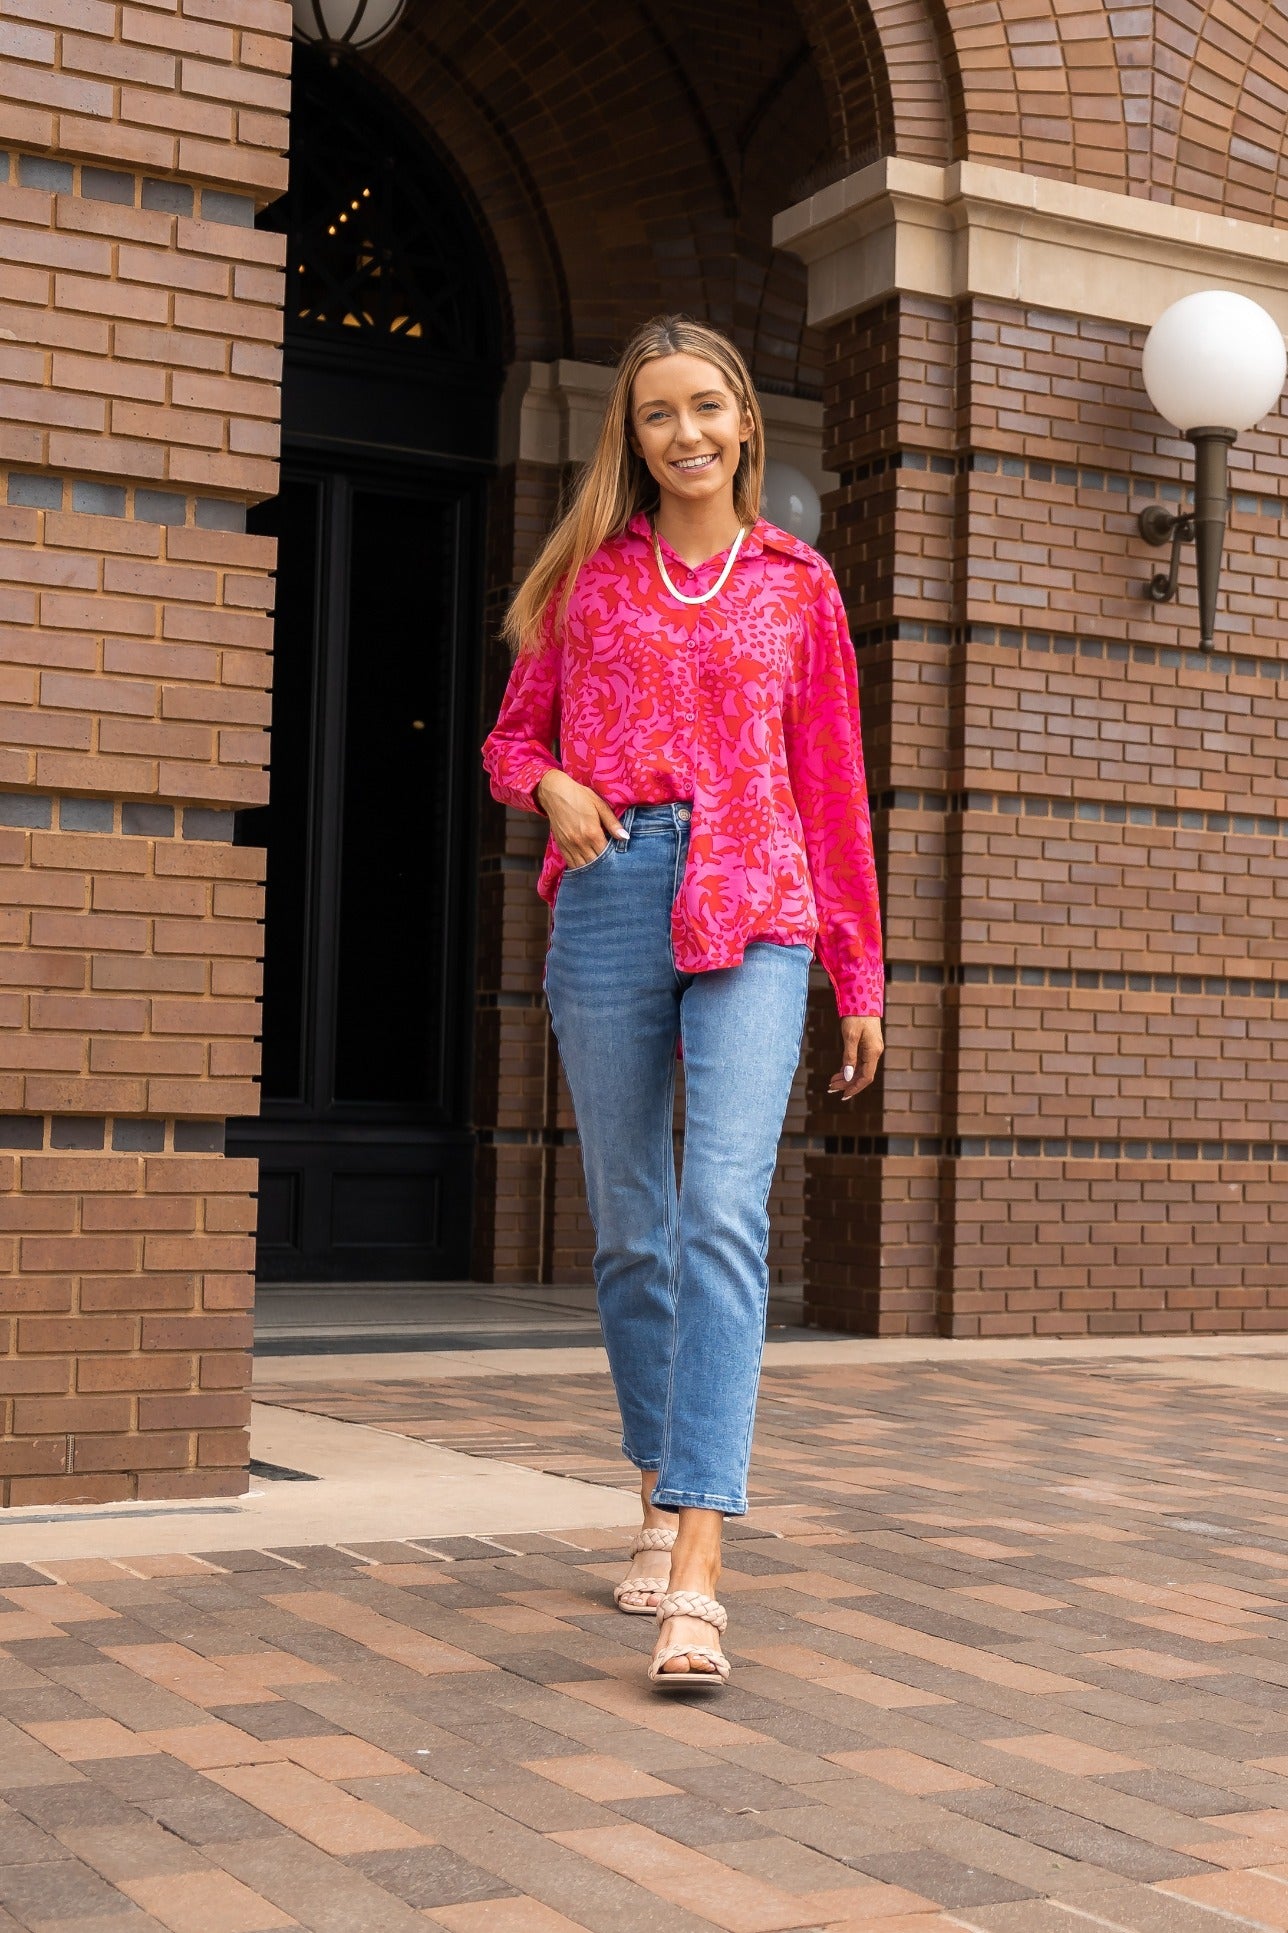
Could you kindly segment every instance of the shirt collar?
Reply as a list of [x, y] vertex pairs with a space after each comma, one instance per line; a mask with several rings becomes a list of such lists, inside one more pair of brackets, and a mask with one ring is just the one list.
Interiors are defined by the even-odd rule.
[[[816, 553], [804, 541], [770, 523], [764, 517], [758, 517], [742, 546], [740, 558], [759, 556], [767, 548], [803, 561], [810, 561]], [[636, 512], [629, 521], [627, 531], [648, 543], [651, 539], [652, 530], [650, 515], [642, 510]]]

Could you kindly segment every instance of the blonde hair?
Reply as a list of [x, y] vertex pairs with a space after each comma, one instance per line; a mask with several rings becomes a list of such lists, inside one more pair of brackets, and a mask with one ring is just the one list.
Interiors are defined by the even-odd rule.
[[694, 354], [718, 368], [727, 381], [741, 412], [751, 418], [751, 433], [743, 445], [733, 484], [735, 510], [744, 526], [752, 525], [759, 514], [765, 459], [763, 419], [751, 377], [739, 350], [721, 332], [681, 315], [661, 315], [644, 322], [624, 348], [606, 404], [595, 451], [578, 480], [569, 506], [559, 519], [520, 586], [504, 621], [504, 634], [519, 651], [538, 648], [547, 614], [556, 597], [555, 626], [561, 628], [579, 571], [604, 542], [623, 531], [636, 512], [655, 508], [660, 490], [643, 459], [633, 450], [627, 433], [635, 378], [647, 362], [678, 353]]

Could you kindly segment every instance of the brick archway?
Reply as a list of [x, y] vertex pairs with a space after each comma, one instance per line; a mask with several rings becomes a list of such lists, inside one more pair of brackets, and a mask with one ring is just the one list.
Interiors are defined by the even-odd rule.
[[800, 9], [827, 94], [838, 164], [853, 169], [880, 155], [896, 154], [932, 162], [947, 162], [954, 144], [955, 65], [951, 37], [926, 0], [800, 0]]

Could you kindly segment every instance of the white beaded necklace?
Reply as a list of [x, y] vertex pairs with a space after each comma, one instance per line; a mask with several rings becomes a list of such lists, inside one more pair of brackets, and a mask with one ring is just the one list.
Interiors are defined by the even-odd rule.
[[714, 585], [706, 592], [697, 596], [686, 595], [676, 588], [669, 576], [662, 556], [656, 525], [652, 529], [653, 549], [659, 572], [667, 591], [680, 602], [687, 605], [702, 605], [714, 599], [723, 588], [729, 577], [742, 544], [748, 533], [746, 526], [742, 526], [730, 549], [724, 568]]

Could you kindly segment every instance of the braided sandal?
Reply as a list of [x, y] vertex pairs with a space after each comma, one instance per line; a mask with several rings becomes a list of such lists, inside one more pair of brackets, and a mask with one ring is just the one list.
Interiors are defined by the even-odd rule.
[[[649, 1682], [661, 1690], [698, 1689], [709, 1691], [722, 1689], [730, 1677], [731, 1664], [718, 1647], [679, 1644], [665, 1647], [651, 1659], [647, 1675]], [[707, 1624], [718, 1634], [727, 1629], [726, 1609], [716, 1600], [698, 1592], [682, 1591], [664, 1594], [655, 1614], [660, 1628], [669, 1619], [679, 1616], [694, 1618]], [[663, 1669], [667, 1663], [679, 1657], [702, 1660], [714, 1667], [711, 1671], [689, 1669], [684, 1672], [668, 1672]]]
[[[663, 1578], [635, 1577], [622, 1580], [614, 1588], [614, 1601], [619, 1611], [629, 1615], [655, 1616], [656, 1606], [647, 1602], [627, 1601], [665, 1593], [670, 1579]], [[671, 1551], [675, 1543], [677, 1532], [675, 1528], [645, 1527], [640, 1530], [632, 1544], [630, 1555], [632, 1559], [642, 1551], [657, 1550]]]

